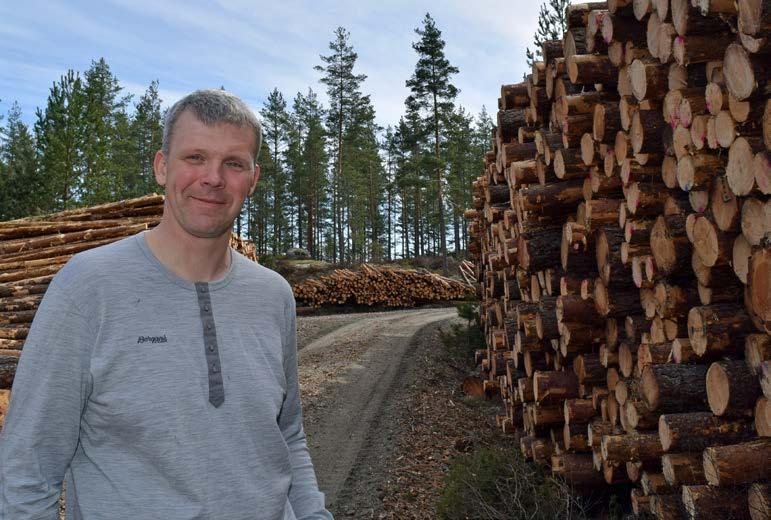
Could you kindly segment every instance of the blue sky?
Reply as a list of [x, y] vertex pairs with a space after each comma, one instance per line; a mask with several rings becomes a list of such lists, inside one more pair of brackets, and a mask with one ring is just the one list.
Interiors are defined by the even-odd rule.
[[462, 90], [457, 101], [475, 114], [484, 105], [492, 112], [496, 107], [500, 84], [519, 81], [526, 69], [525, 46], [531, 45], [539, 3], [520, 0], [456, 0], [421, 2], [393, 1], [290, 1], [224, 0], [208, 2], [172, 0], [24, 1], [0, 0], [0, 113], [5, 115], [15, 99], [21, 104], [24, 120], [32, 123], [36, 106], [44, 108], [50, 85], [69, 69], [84, 72], [93, 60], [104, 56], [126, 92], [141, 96], [151, 81], [157, 78], [165, 107], [192, 89], [226, 86], [258, 111], [270, 91], [276, 86], [290, 102], [297, 92], [313, 88], [325, 102], [324, 88], [313, 66], [321, 63], [318, 55], [326, 53], [335, 28], [341, 25], [350, 30], [352, 43], [359, 56], [355, 70], [368, 76], [361, 90], [371, 95], [380, 125], [397, 123], [408, 91], [403, 83], [412, 73], [417, 58], [411, 46], [426, 11], [431, 13], [446, 40], [445, 52], [451, 63], [460, 69], [453, 82]]

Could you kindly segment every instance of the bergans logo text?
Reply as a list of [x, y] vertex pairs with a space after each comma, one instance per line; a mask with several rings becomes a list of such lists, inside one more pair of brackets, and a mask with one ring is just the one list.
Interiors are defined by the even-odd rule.
[[167, 338], [164, 334], [163, 336], [139, 336], [137, 342], [138, 343], [167, 343]]

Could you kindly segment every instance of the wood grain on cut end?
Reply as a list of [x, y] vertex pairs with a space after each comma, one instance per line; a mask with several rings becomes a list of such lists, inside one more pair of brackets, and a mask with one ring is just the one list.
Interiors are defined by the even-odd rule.
[[755, 154], [751, 167], [752, 173], [757, 187], [760, 192], [765, 195], [771, 195], [771, 155], [768, 150], [763, 150]]
[[762, 247], [757, 248], [752, 253], [749, 265], [748, 281], [748, 285], [751, 297], [749, 302], [749, 306], [754, 314], [763, 322], [766, 332], [770, 332], [768, 327], [771, 323], [771, 244], [767, 243]]
[[678, 453], [666, 454], [662, 456], [662, 472], [668, 484], [675, 486], [699, 484], [707, 483], [703, 471], [702, 458], [701, 453], [686, 453]]
[[734, 193], [739, 196], [746, 196], [753, 190], [755, 183], [754, 173], [752, 169], [752, 165], [754, 158], [752, 146], [748, 140], [742, 136], [734, 140], [729, 149], [726, 173], [729, 186]]
[[713, 363], [707, 372], [706, 381], [707, 395], [710, 409], [716, 416], [740, 414], [753, 407], [760, 392], [760, 384], [749, 367], [742, 359], [738, 361], [722, 361]]

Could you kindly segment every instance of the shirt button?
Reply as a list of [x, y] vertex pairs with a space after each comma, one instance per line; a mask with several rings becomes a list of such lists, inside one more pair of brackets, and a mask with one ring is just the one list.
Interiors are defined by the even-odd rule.
[[212, 372], [216, 373], [217, 371], [217, 369], [216, 364], [213, 364], [212, 367]]
[[203, 306], [203, 310], [206, 312], [210, 311], [209, 310], [209, 306], [210, 305], [206, 304]]
[[207, 287], [203, 286], [200, 288], [200, 292], [205, 293], [207, 292]]
[[212, 353], [215, 349], [215, 348], [214, 344], [211, 344], [209, 345], [209, 349]]
[[211, 330], [212, 329], [212, 325], [211, 323], [207, 323], [206, 327], [207, 327], [208, 330]]

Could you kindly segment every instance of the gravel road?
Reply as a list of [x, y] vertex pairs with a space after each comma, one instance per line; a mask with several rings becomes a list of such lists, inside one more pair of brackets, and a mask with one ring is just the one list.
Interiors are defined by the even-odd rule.
[[[321, 490], [326, 494], [328, 507], [336, 516], [357, 515], [349, 507], [353, 501], [352, 493], [360, 494], [363, 487], [371, 491], [374, 499], [381, 488], [382, 470], [393, 449], [394, 425], [402, 423], [396, 419], [410, 412], [399, 406], [402, 390], [419, 375], [411, 367], [427, 337], [434, 334], [438, 326], [455, 318], [458, 314], [454, 308], [436, 308], [379, 313], [298, 318], [299, 372], [308, 442]], [[361, 486], [365, 480], [370, 485]]]

